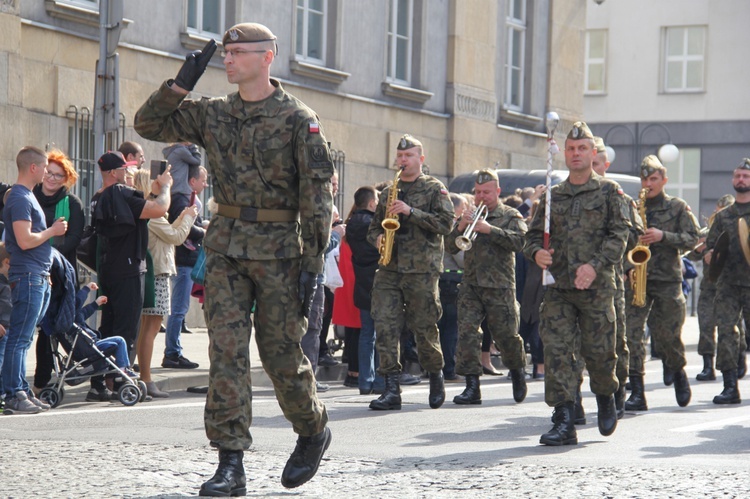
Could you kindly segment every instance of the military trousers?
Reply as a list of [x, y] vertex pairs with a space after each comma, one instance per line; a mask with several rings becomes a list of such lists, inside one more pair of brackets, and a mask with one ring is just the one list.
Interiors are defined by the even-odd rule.
[[738, 326], [739, 321], [744, 318], [745, 324], [750, 324], [750, 285], [744, 286], [725, 284], [720, 281], [715, 298], [715, 311], [718, 333], [716, 368], [722, 371], [737, 369], [738, 365], [739, 354], [747, 349], [746, 339]]
[[[714, 301], [716, 294], [716, 288], [714, 284], [705, 284], [702, 282], [700, 289], [700, 293], [697, 304], [697, 308], [699, 331], [698, 354], [703, 356], [707, 355], [714, 356], [716, 352], [716, 324], [714, 306]], [[703, 280], [709, 279], [704, 275]]]
[[574, 402], [579, 383], [580, 366], [579, 357], [583, 358], [590, 377], [590, 388], [597, 395], [612, 395], [618, 388], [619, 384], [615, 374], [617, 359], [615, 351], [616, 339], [616, 316], [614, 304], [614, 289], [603, 289], [583, 290], [548, 287], [545, 292], [540, 311], [540, 334], [544, 344], [545, 376], [545, 401], [549, 406], [554, 407], [567, 402]]
[[457, 360], [456, 373], [463, 375], [482, 375], [481, 353], [482, 333], [479, 328], [485, 318], [493, 341], [501, 353], [504, 365], [510, 369], [519, 369], [525, 366], [525, 354], [523, 341], [519, 334], [519, 311], [515, 296], [515, 290], [511, 288], [497, 289], [477, 286], [464, 282], [459, 285], [458, 306], [458, 342], [456, 356]]
[[212, 444], [226, 450], [248, 449], [252, 442], [249, 428], [252, 422], [252, 392], [249, 349], [252, 325], [251, 310], [255, 301], [255, 335], [261, 362], [273, 384], [277, 399], [284, 415], [292, 424], [295, 432], [303, 436], [310, 436], [322, 432], [328, 419], [325, 407], [317, 396], [314, 376], [310, 363], [302, 351], [300, 341], [306, 329], [306, 321], [302, 315], [299, 294], [300, 259], [256, 260], [244, 260], [231, 258], [206, 248], [205, 306], [204, 312], [208, 329], [210, 366], [208, 391], [204, 415], [206, 433]]
[[373, 284], [371, 307], [371, 314], [375, 322], [376, 336], [376, 345], [380, 362], [378, 373], [383, 375], [401, 372], [402, 368], [400, 361], [400, 334], [407, 328], [414, 334], [421, 366], [430, 373], [439, 373], [444, 365], [437, 324], [442, 312], [439, 300], [438, 275], [429, 273], [401, 273], [380, 269], [376, 273]]
[[644, 332], [647, 319], [651, 335], [651, 341], [657, 345], [657, 349], [665, 365], [674, 372], [682, 370], [686, 364], [684, 343], [681, 338], [682, 327], [685, 319], [686, 303], [680, 282], [647, 281], [645, 307], [637, 307], [632, 304], [632, 290], [626, 291], [628, 308], [626, 321], [628, 346], [630, 350], [630, 372], [639, 375], [645, 375], [646, 350], [644, 340]]

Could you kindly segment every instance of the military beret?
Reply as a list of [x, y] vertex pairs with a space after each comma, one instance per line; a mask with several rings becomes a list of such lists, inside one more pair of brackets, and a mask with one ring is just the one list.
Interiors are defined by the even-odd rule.
[[115, 152], [107, 152], [98, 159], [98, 164], [101, 171], [109, 171], [126, 166], [126, 162], [123, 157], [119, 154]]
[[250, 43], [270, 41], [274, 41], [278, 38], [265, 26], [258, 23], [240, 23], [227, 30], [223, 36], [222, 43], [225, 46], [232, 43]]
[[567, 136], [567, 139], [574, 140], [589, 139], [593, 140], [594, 136], [585, 122], [578, 121], [574, 123], [572, 128]]
[[594, 140], [594, 145], [597, 152], [598, 153], [605, 153], [606, 151], [606, 147], [602, 138], [600, 137], [596, 137], [595, 135]]
[[742, 163], [736, 168], [739, 169], [743, 169], [750, 170], [750, 158], [743, 158]]
[[405, 150], [410, 149], [416, 147], [422, 147], [422, 143], [418, 140], [409, 134], [405, 134], [400, 138], [397, 148], [399, 150]]
[[498, 177], [494, 169], [484, 169], [477, 172], [475, 183], [479, 184], [483, 184], [490, 181], [498, 181]]
[[666, 173], [666, 169], [659, 160], [657, 156], [653, 155], [648, 155], [642, 160], [640, 172], [643, 179], [647, 178], [651, 175], [658, 172], [663, 175]]

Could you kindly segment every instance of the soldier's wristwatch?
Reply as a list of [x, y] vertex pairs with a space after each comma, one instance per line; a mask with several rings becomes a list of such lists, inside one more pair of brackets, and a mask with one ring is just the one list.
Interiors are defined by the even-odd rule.
[[409, 216], [413, 215], [414, 210], [413, 206], [412, 208], [410, 208]]

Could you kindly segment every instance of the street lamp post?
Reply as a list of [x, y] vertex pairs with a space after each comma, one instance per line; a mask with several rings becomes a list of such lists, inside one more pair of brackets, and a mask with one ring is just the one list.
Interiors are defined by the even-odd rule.
[[623, 124], [618, 124], [608, 129], [604, 137], [604, 142], [608, 145], [609, 159], [613, 163], [615, 155], [615, 149], [609, 146], [608, 138], [617, 130], [625, 130], [630, 137], [633, 157], [632, 172], [637, 175], [640, 162], [642, 158], [643, 139], [648, 131], [657, 128], [663, 131], [667, 139], [658, 149], [657, 154], [662, 163], [669, 163], [678, 159], [679, 155], [679, 149], [672, 142], [671, 134], [666, 126], [660, 123], [651, 123], [641, 128], [641, 124], [636, 122], [633, 129]]

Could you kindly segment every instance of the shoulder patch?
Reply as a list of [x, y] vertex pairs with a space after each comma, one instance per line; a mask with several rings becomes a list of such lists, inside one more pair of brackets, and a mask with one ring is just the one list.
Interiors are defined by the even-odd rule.
[[445, 188], [441, 188], [440, 191], [440, 193], [444, 195], [448, 195], [448, 191]]
[[618, 187], [617, 192], [619, 195], [624, 195], [624, 191], [620, 188], [619, 189]]
[[693, 212], [692, 211], [691, 207], [687, 204], [684, 206], [686, 206], [686, 210], [689, 212]]
[[320, 132], [320, 128], [319, 123], [315, 122], [310, 122], [308, 125], [308, 129], [309, 133], [314, 134], [319, 134]]

